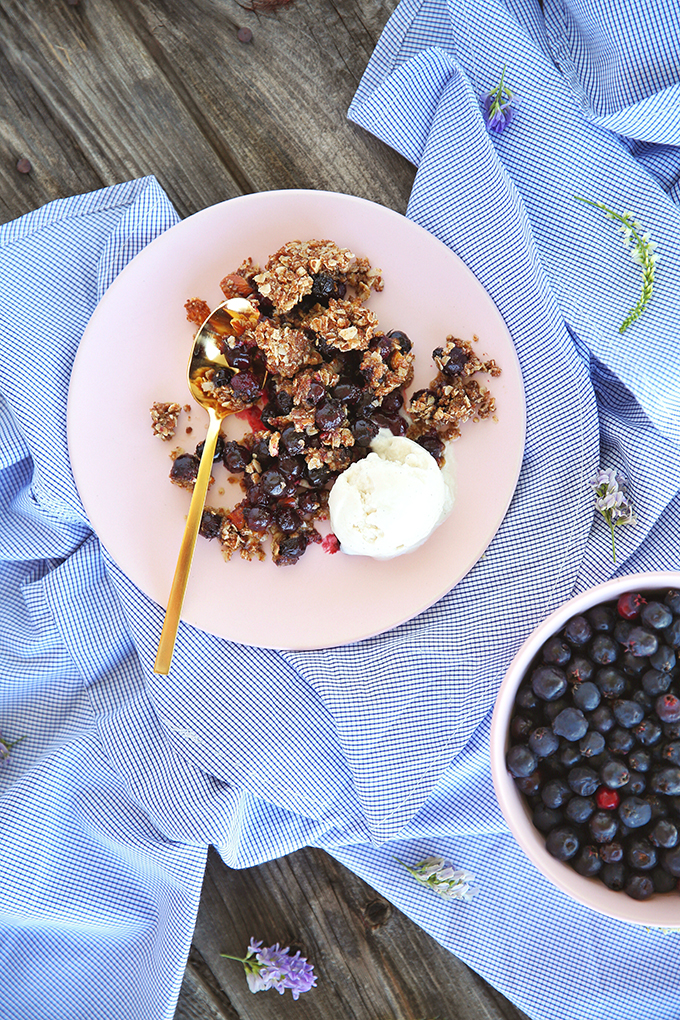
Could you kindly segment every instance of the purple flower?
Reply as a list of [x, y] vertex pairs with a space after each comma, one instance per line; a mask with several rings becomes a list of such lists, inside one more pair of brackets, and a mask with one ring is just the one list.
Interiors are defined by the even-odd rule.
[[9, 761], [10, 757], [10, 753], [12, 749], [23, 740], [25, 739], [25, 735], [16, 740], [11, 742], [7, 741], [0, 735], [0, 767]]
[[495, 134], [501, 134], [510, 124], [514, 117], [513, 94], [504, 84], [505, 69], [504, 67], [498, 87], [481, 97], [483, 106], [484, 117], [488, 131]]
[[253, 993], [273, 988], [283, 995], [286, 988], [290, 989], [294, 1000], [298, 999], [300, 994], [311, 989], [316, 983], [316, 978], [313, 973], [313, 967], [298, 952], [292, 957], [288, 948], [281, 949], [278, 943], [270, 947], [262, 948], [262, 941], [258, 942], [251, 938], [245, 959], [222, 954], [226, 958], [237, 960], [243, 963], [249, 988]]

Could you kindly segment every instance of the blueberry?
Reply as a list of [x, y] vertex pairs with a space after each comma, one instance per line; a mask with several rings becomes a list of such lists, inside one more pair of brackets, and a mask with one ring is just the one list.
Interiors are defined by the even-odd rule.
[[635, 796], [630, 796], [622, 800], [618, 808], [619, 819], [629, 828], [638, 828], [646, 824], [651, 819], [651, 808], [647, 801]]
[[559, 748], [559, 738], [549, 727], [538, 727], [532, 731], [528, 739], [528, 745], [537, 757], [542, 758], [546, 757], [554, 753]]
[[510, 748], [506, 757], [506, 762], [508, 770], [513, 777], [523, 777], [528, 776], [536, 769], [537, 763], [537, 758], [528, 746], [520, 744]]
[[584, 712], [593, 711], [600, 704], [601, 696], [599, 688], [592, 682], [587, 681], [578, 684], [573, 688], [572, 695], [572, 699], [575, 706]]
[[566, 625], [564, 629], [564, 637], [569, 644], [578, 648], [587, 644], [590, 640], [593, 634], [592, 628], [588, 620], [583, 616], [574, 616]]
[[621, 762], [613, 758], [599, 769], [599, 776], [603, 784], [611, 789], [616, 789], [624, 786], [630, 780], [630, 773], [627, 767]]
[[579, 841], [577, 836], [573, 829], [564, 826], [560, 826], [549, 833], [546, 839], [546, 848], [551, 855], [557, 859], [563, 861], [569, 860], [576, 855], [579, 849]]
[[553, 731], [568, 740], [577, 741], [587, 732], [588, 724], [583, 713], [578, 709], [571, 707], [567, 707], [561, 711], [552, 724]]
[[673, 615], [671, 611], [667, 606], [655, 601], [651, 601], [642, 607], [640, 614], [640, 621], [645, 627], [659, 630], [664, 629], [670, 625], [673, 619]]
[[531, 679], [531, 685], [533, 690], [537, 697], [544, 701], [553, 701], [562, 696], [567, 689], [568, 685], [564, 672], [553, 666], [546, 665], [540, 667], [533, 672]]
[[599, 778], [596, 772], [591, 768], [584, 766], [575, 766], [568, 771], [567, 776], [567, 782], [571, 790], [578, 795], [586, 797], [591, 796], [595, 793], [599, 785]]

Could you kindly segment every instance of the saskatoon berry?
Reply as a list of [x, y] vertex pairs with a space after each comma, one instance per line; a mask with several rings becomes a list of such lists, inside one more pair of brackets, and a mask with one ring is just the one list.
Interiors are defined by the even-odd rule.
[[602, 862], [599, 856], [597, 848], [589, 845], [580, 849], [577, 855], [572, 861], [572, 866], [577, 873], [585, 877], [591, 877], [598, 873], [602, 867]]
[[643, 675], [641, 681], [643, 691], [652, 697], [657, 696], [666, 692], [672, 681], [672, 677], [666, 672], [655, 668], [646, 671]]
[[571, 649], [568, 644], [557, 636], [548, 639], [544, 645], [542, 652], [544, 661], [551, 664], [559, 666], [565, 665], [570, 659], [572, 654]]
[[673, 822], [666, 818], [661, 818], [656, 823], [649, 834], [649, 838], [652, 844], [658, 847], [665, 848], [672, 848], [677, 846], [680, 836], [677, 826]]
[[680, 614], [680, 591], [676, 590], [669, 590], [664, 597], [664, 603], [669, 606], [673, 613]]
[[597, 632], [608, 632], [614, 629], [614, 612], [609, 606], [601, 605], [592, 608], [586, 612], [586, 616], [593, 630]]
[[644, 714], [642, 707], [634, 701], [618, 699], [613, 703], [612, 708], [616, 722], [621, 726], [625, 728], [631, 728], [643, 720]]
[[610, 863], [604, 865], [600, 873], [601, 879], [608, 888], [614, 891], [620, 891], [624, 889], [626, 882], [626, 869], [622, 862], [616, 862]]
[[560, 670], [552, 666], [545, 665], [540, 667], [533, 672], [531, 679], [531, 686], [537, 697], [544, 701], [552, 701], [556, 700], [564, 694], [567, 689], [567, 682], [565, 674]]
[[617, 610], [620, 616], [628, 620], [635, 619], [639, 614], [641, 607], [645, 605], [645, 601], [639, 593], [625, 593], [619, 597], [617, 604]]
[[598, 687], [593, 682], [588, 681], [575, 685], [572, 695], [572, 699], [577, 708], [585, 712], [593, 711], [600, 704], [601, 696]]
[[626, 650], [630, 652], [634, 657], [647, 657], [657, 651], [659, 642], [657, 636], [649, 631], [641, 627], [633, 627], [631, 630], [625, 643]]
[[598, 843], [610, 843], [614, 838], [618, 830], [618, 823], [616, 817], [609, 812], [605, 811], [596, 811], [589, 820], [588, 825], [592, 838]]
[[641, 839], [634, 839], [629, 842], [626, 851], [626, 863], [631, 867], [641, 871], [648, 871], [657, 865], [657, 852], [655, 847], [647, 840], [643, 838]]
[[567, 819], [577, 825], [585, 823], [595, 811], [595, 800], [591, 797], [584, 797], [574, 796], [570, 798], [566, 804], [564, 812]]
[[564, 630], [564, 636], [567, 642], [576, 647], [580, 647], [586, 645], [591, 638], [593, 633], [592, 627], [587, 619], [583, 616], [575, 616], [567, 624]]
[[575, 766], [567, 773], [567, 781], [569, 786], [573, 792], [580, 796], [590, 796], [594, 794], [598, 788], [599, 784], [598, 774], [592, 769], [586, 766]]
[[673, 615], [671, 611], [667, 606], [655, 601], [651, 601], [642, 607], [640, 614], [641, 623], [646, 627], [658, 630], [664, 629], [670, 625], [673, 619]]
[[598, 634], [593, 640], [590, 651], [590, 655], [593, 661], [602, 666], [609, 665], [618, 659], [618, 650], [615, 640], [608, 634]]
[[655, 670], [658, 670], [665, 674], [669, 674], [673, 670], [676, 665], [676, 656], [673, 648], [664, 644], [660, 644], [656, 652], [649, 656], [650, 664]]
[[626, 688], [626, 679], [623, 674], [613, 667], [607, 666], [597, 671], [595, 681], [603, 697], [607, 699], [615, 699], [620, 697], [624, 692]]
[[629, 828], [638, 828], [646, 824], [651, 819], [651, 807], [646, 801], [636, 796], [631, 796], [623, 799], [619, 805], [618, 812], [620, 820]]
[[551, 855], [557, 859], [565, 862], [575, 856], [579, 848], [579, 840], [574, 830], [568, 827], [558, 827], [550, 832], [546, 839], [546, 848]]
[[530, 750], [528, 746], [520, 744], [510, 748], [507, 754], [506, 762], [508, 769], [512, 776], [517, 777], [523, 777], [528, 776], [536, 769], [537, 763], [537, 759], [534, 753]]
[[565, 669], [565, 674], [569, 683], [578, 684], [590, 681], [594, 672], [594, 668], [592, 662], [583, 656], [577, 654], [571, 658]]
[[583, 713], [578, 708], [568, 707], [561, 711], [553, 721], [552, 726], [554, 732], [568, 740], [577, 741], [587, 732], [588, 724]]
[[636, 900], [645, 900], [650, 898], [654, 892], [654, 885], [650, 876], [643, 874], [633, 874], [627, 878], [624, 888], [627, 894], [632, 898]]
[[613, 712], [609, 706], [602, 704], [592, 712], [590, 719], [590, 723], [594, 729], [601, 733], [606, 734], [614, 727], [615, 723]]
[[680, 699], [672, 693], [667, 693], [660, 696], [655, 703], [655, 709], [659, 719], [663, 722], [674, 723], [680, 720]]
[[644, 774], [632, 771], [628, 781], [622, 789], [622, 794], [634, 796], [639, 796], [645, 792], [647, 781]]
[[611, 789], [616, 789], [623, 786], [629, 781], [630, 777], [629, 771], [623, 763], [614, 759], [602, 765], [599, 772], [599, 776], [603, 784]]
[[624, 849], [621, 843], [613, 841], [613, 842], [602, 844], [599, 848], [599, 856], [604, 863], [616, 863], [623, 860], [624, 853]]
[[559, 825], [563, 820], [563, 813], [557, 809], [550, 808], [541, 803], [534, 810], [532, 817], [532, 821], [535, 827], [542, 832], [548, 832]]
[[590, 759], [602, 754], [605, 749], [605, 739], [603, 735], [597, 731], [591, 730], [584, 735], [579, 742], [579, 749], [583, 757]]
[[654, 886], [654, 891], [661, 894], [673, 891], [677, 886], [677, 879], [672, 875], [661, 867], [657, 867], [650, 872], [650, 876]]
[[552, 808], [559, 808], [569, 800], [571, 796], [571, 791], [568, 785], [561, 778], [555, 778], [548, 781], [543, 787], [541, 794], [541, 798], [546, 806]]
[[533, 730], [528, 739], [528, 745], [537, 757], [543, 758], [553, 754], [559, 748], [559, 738], [549, 727], [539, 727]]
[[656, 793], [675, 796], [680, 795], [680, 767], [676, 766], [668, 766], [651, 775], [651, 789]]

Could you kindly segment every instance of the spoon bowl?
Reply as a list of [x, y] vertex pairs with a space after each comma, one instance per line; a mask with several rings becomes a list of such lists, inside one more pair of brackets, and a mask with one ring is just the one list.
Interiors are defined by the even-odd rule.
[[258, 321], [258, 312], [250, 302], [243, 298], [232, 298], [218, 305], [205, 320], [197, 331], [187, 369], [187, 382], [193, 398], [207, 411], [209, 421], [172, 584], [153, 671], [164, 675], [169, 672], [185, 593], [211, 475], [211, 469], [222, 422], [228, 415], [242, 410], [254, 402], [236, 394], [227, 387], [213, 383], [219, 372], [229, 371], [234, 378], [240, 371], [230, 366], [225, 355], [228, 337], [237, 337]]

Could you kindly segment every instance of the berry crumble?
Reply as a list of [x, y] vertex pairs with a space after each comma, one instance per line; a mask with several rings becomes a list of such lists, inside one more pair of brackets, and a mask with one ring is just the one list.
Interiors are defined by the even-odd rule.
[[[439, 372], [429, 386], [406, 398], [413, 379], [414, 355], [410, 338], [401, 330], [382, 331], [375, 313], [365, 305], [372, 291], [383, 290], [382, 274], [365, 259], [327, 239], [286, 242], [261, 268], [249, 258], [220, 281], [225, 299], [244, 298], [257, 310], [257, 320], [224, 341], [225, 369], [207, 368], [202, 387], [246, 418], [250, 430], [237, 442], [220, 435], [214, 459], [238, 480], [243, 496], [233, 509], [205, 506], [200, 532], [207, 539], [217, 539], [227, 561], [235, 552], [245, 559], [265, 559], [265, 540], [270, 541], [272, 559], [278, 566], [295, 564], [310, 544], [323, 542], [314, 522], [328, 518], [328, 493], [338, 475], [370, 452], [370, 445], [382, 427], [420, 443], [442, 466], [446, 441], [459, 436], [461, 423], [491, 416], [496, 402], [479, 377], [500, 375], [496, 362], [479, 359], [470, 344], [451, 336], [432, 353]], [[194, 487], [202, 446], [192, 453], [179, 448], [172, 451], [171, 481], [189, 491]], [[167, 441], [174, 432], [180, 405], [157, 402], [151, 410], [153, 431]], [[192, 297], [185, 305], [188, 320], [200, 327], [212, 310], [204, 300]], [[338, 542], [323, 547], [336, 552]]]

